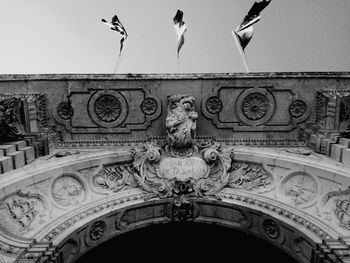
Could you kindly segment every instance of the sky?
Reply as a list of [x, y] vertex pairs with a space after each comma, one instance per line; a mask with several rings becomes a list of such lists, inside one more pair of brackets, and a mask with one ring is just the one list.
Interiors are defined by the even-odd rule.
[[[129, 38], [125, 41], [123, 54], [120, 60], [117, 73], [178, 73], [178, 64], [176, 50], [176, 36], [173, 21], [177, 8], [184, 12], [183, 20], [186, 24], [185, 42], [180, 52], [179, 73], [225, 73], [246, 72], [238, 49], [232, 36], [232, 30], [238, 26], [254, 2], [250, 0], [27, 0], [0, 0], [0, 74], [58, 74], [65, 73], [90, 74], [113, 73], [118, 57], [121, 35], [105, 26], [100, 20], [104, 18], [109, 21], [116, 13], [129, 34]], [[339, 71], [350, 71], [350, 0], [274, 0], [261, 12], [261, 20], [254, 25], [254, 35], [245, 50], [246, 58], [251, 72]]]

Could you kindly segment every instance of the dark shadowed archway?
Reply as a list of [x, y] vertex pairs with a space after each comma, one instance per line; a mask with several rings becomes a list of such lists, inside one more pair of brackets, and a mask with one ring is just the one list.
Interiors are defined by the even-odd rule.
[[297, 263], [297, 261], [280, 249], [267, 242], [246, 233], [229, 228], [212, 224], [196, 223], [180, 223], [176, 222], [172, 223], [153, 225], [128, 232], [120, 235], [96, 247], [80, 257], [75, 263], [80, 263], [101, 262], [102, 257], [109, 262], [120, 261], [121, 258], [131, 260], [135, 262], [149, 260], [153, 262], [164, 262], [170, 260], [177, 262], [187, 262], [191, 261], [196, 262], [224, 262], [228, 260], [233, 261], [237, 260], [247, 262], [272, 262]]

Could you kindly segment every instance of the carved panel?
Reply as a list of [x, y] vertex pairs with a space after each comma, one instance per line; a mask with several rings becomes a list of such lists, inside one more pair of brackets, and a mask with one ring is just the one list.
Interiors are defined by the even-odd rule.
[[[64, 115], [61, 103], [56, 106], [57, 110], [53, 112], [53, 116], [58, 123], [64, 126], [67, 131], [72, 134], [109, 134], [128, 133], [134, 130], [145, 130], [150, 126], [151, 122], [159, 117], [162, 109], [160, 99], [147, 94], [143, 88], [123, 89], [103, 89], [100, 86], [96, 87], [90, 83], [88, 90], [82, 87], [71, 90], [69, 98], [72, 107], [74, 107], [74, 114], [66, 114], [70, 112], [69, 108], [64, 106]], [[142, 113], [140, 115], [140, 108]]]
[[[43, 198], [37, 194], [33, 194], [29, 193], [25, 194], [19, 191], [15, 194], [5, 198], [0, 204], [1, 218], [1, 223], [2, 227], [6, 228], [11, 232], [27, 232], [33, 229], [33, 227], [44, 222], [47, 215], [46, 212], [46, 205]], [[12, 226], [5, 221], [7, 217], [12, 224]]]
[[279, 190], [280, 198], [285, 202], [293, 206], [307, 207], [314, 203], [316, 196], [318, 192], [319, 188], [317, 181], [309, 174], [302, 171], [292, 173], [285, 177], [281, 183]]
[[207, 98], [203, 98], [202, 111], [205, 116], [213, 121], [214, 125], [218, 128], [228, 128], [238, 132], [245, 131], [290, 131], [297, 127], [299, 123], [303, 122], [309, 118], [310, 114], [310, 110], [308, 106], [308, 102], [296, 98], [295, 93], [292, 89], [278, 89], [272, 87], [217, 87], [214, 91], [215, 95], [211, 94]]
[[260, 165], [238, 162], [233, 162], [229, 171], [230, 176], [229, 181], [227, 187], [249, 191], [252, 191], [256, 190], [260, 191], [265, 190], [270, 187], [272, 187], [273, 178], [272, 174], [268, 172]]
[[65, 207], [70, 206], [76, 206], [80, 204], [85, 200], [86, 196], [86, 188], [81, 180], [77, 176], [69, 174], [65, 174], [57, 178], [53, 183], [51, 189], [52, 196], [55, 202], [56, 202], [60, 205]]
[[324, 219], [330, 222], [335, 221], [339, 227], [346, 229], [350, 231], [350, 186], [345, 190], [340, 189], [337, 191], [332, 191], [325, 195], [322, 200], [322, 208]]
[[97, 174], [93, 176], [92, 183], [94, 187], [98, 193], [105, 193], [116, 192], [130, 188], [135, 187], [137, 185], [132, 175], [133, 173], [133, 167], [131, 163], [126, 163], [124, 164], [113, 165], [107, 166], [103, 166], [101, 170]]

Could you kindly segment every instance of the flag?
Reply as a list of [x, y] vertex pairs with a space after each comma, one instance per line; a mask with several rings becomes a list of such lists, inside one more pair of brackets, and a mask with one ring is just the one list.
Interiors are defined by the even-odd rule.
[[122, 35], [122, 39], [120, 41], [120, 53], [118, 54], [121, 54], [123, 48], [123, 44], [126, 39], [127, 39], [128, 35], [124, 27], [118, 18], [117, 15], [114, 15], [112, 18], [112, 19], [111, 23], [108, 23], [105, 19], [101, 19], [102, 22], [109, 27], [110, 27], [110, 29], [118, 32]]
[[255, 2], [244, 18], [241, 24], [234, 31], [234, 32], [238, 38], [239, 41], [243, 51], [251, 39], [253, 35], [253, 24], [257, 23], [260, 19], [261, 18], [260, 13], [271, 1], [272, 0], [266, 1], [268, 0], [263, 0], [260, 2]]
[[177, 54], [179, 58], [179, 54], [180, 50], [184, 43], [184, 33], [185, 33], [187, 29], [185, 23], [182, 19], [183, 19], [183, 13], [181, 10], [177, 10], [175, 17], [173, 18], [175, 30], [176, 30], [177, 38]]

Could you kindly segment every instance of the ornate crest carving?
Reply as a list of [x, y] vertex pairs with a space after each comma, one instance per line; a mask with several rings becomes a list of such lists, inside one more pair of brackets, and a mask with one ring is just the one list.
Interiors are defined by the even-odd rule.
[[[258, 165], [237, 162], [233, 162], [233, 154], [221, 152], [220, 145], [213, 138], [205, 141], [195, 139], [196, 120], [198, 116], [194, 109], [194, 97], [189, 95], [174, 95], [169, 98], [168, 115], [166, 119], [167, 143], [159, 144], [155, 141], [150, 141], [141, 148], [133, 149], [131, 153], [133, 161], [103, 168], [98, 174], [93, 177], [93, 183], [95, 187], [105, 193], [115, 192], [132, 187], [139, 187], [150, 195], [145, 199], [155, 198], [174, 198], [178, 199], [189, 197], [212, 197], [220, 200], [219, 193], [225, 187], [229, 187], [249, 191], [258, 190], [272, 183], [272, 175]], [[188, 205], [184, 199], [175, 206], [179, 213]]]

